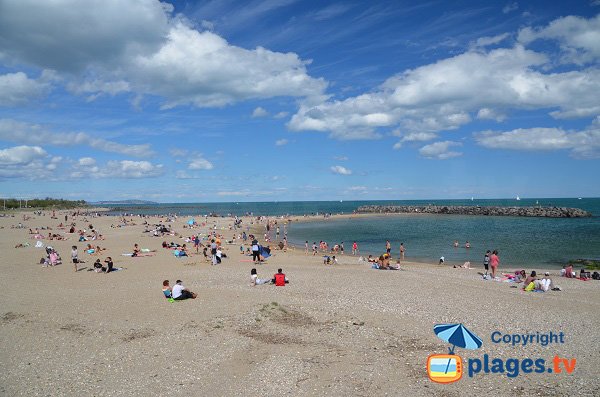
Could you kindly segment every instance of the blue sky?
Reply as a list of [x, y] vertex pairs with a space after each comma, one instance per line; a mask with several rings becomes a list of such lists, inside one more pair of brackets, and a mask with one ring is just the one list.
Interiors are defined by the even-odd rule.
[[6, 197], [56, 197], [92, 200], [142, 199], [167, 202], [468, 198], [600, 196], [600, 1], [456, 2], [372, 1], [341, 2], [281, 0], [227, 1], [75, 1], [0, 0], [0, 195]]

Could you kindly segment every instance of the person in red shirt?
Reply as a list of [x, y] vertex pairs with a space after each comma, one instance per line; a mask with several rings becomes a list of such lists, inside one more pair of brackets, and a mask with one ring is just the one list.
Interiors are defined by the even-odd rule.
[[277, 273], [273, 276], [272, 283], [274, 283], [276, 287], [277, 286], [286, 286], [284, 285], [290, 282], [283, 272], [281, 268], [279, 268]]

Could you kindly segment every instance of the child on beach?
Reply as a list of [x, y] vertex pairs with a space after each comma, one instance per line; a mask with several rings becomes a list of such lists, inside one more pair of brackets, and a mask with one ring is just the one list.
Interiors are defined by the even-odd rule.
[[78, 258], [78, 253], [77, 246], [72, 246], [71, 256], [72, 258], [72, 262], [74, 265], [74, 269], [76, 273], [78, 270], [78, 266], [76, 265], [80, 262]]
[[487, 276], [489, 268], [490, 259], [490, 255], [491, 251], [489, 250], [487, 250], [484, 256], [484, 260], [483, 261], [485, 272], [485, 276]]

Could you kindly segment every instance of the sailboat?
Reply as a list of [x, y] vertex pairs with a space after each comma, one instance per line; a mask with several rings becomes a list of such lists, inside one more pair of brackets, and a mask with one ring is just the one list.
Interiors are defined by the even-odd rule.
[[520, 201], [521, 200], [518, 194], [516, 197], [517, 202], [518, 201]]
[[471, 201], [474, 201], [474, 197], [471, 197]]

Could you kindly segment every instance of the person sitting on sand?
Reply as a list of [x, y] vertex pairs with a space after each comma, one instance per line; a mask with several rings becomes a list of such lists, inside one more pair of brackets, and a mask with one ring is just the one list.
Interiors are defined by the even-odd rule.
[[580, 276], [579, 278], [583, 280], [587, 280], [591, 278], [591, 272], [587, 271], [585, 271], [587, 270], [582, 268], [580, 271]]
[[105, 267], [104, 269], [101, 263], [99, 258], [94, 263], [93, 267], [95, 272], [100, 273], [104, 271], [105, 271]]
[[113, 268], [114, 265], [111, 257], [107, 257], [104, 262], [107, 264], [106, 268], [106, 272], [107, 274], [113, 271], [114, 271], [118, 270]]
[[445, 261], [445, 260], [444, 256], [441, 256], [439, 260], [439, 264], [438, 262], [439, 265], [443, 265]]
[[378, 261], [371, 255], [369, 255], [367, 259], [368, 262], [371, 263], [375, 263]]
[[251, 286], [266, 284], [270, 283], [272, 281], [269, 279], [262, 279], [258, 278], [257, 272], [256, 268], [252, 268], [254, 269], [251, 269]]
[[573, 278], [575, 277], [575, 273], [573, 270], [573, 265], [569, 263], [566, 267], [565, 270], [565, 277], [569, 278]]
[[181, 280], [177, 280], [175, 286], [173, 286], [172, 291], [172, 296], [174, 300], [176, 300], [195, 299], [198, 295], [190, 291], [186, 288], [184, 287]]
[[549, 276], [549, 272], [545, 272], [545, 274], [543, 278], [539, 280], [534, 280], [535, 290], [546, 292], [553, 287], [553, 284], [551, 279]]
[[165, 297], [165, 298], [169, 299], [172, 298], [172, 289], [169, 284], [169, 280], [164, 280], [163, 282], [163, 286], [162, 291]]
[[134, 247], [132, 253], [132, 255], [130, 256], [134, 257], [138, 256], [140, 254], [140, 250], [138, 244], [136, 243], [135, 242]]
[[530, 276], [529, 276], [525, 279], [523, 289], [526, 291], [533, 291], [535, 288], [535, 282], [537, 279], [537, 275], [536, 271], [531, 271]]
[[279, 268], [277, 273], [273, 276], [272, 283], [276, 286], [285, 286], [285, 284], [289, 283], [289, 281], [285, 274], [283, 273], [281, 268]]

